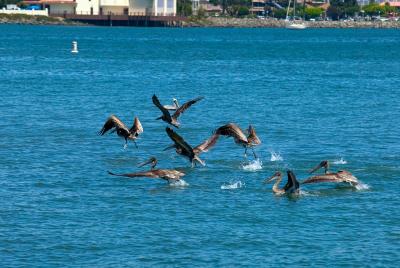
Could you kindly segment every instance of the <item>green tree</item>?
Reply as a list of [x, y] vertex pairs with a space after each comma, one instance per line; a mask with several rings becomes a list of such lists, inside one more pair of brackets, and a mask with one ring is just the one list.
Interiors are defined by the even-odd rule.
[[177, 14], [181, 16], [188, 16], [192, 15], [192, 4], [191, 0], [177, 0]]
[[333, 19], [334, 20], [336, 20], [350, 16], [354, 16], [360, 9], [358, 5], [357, 0], [331, 0], [330, 2], [330, 6], [327, 11], [327, 15]]

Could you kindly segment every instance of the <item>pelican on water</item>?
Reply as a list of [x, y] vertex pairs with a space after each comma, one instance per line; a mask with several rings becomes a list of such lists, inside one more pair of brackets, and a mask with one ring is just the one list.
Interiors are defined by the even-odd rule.
[[272, 180], [276, 180], [272, 188], [273, 192], [278, 195], [289, 194], [299, 194], [300, 189], [300, 185], [296, 178], [295, 174], [292, 171], [288, 170], [287, 173], [287, 178], [288, 176], [287, 182], [283, 188], [279, 188], [279, 185], [282, 179], [282, 173], [278, 171], [272, 176], [264, 181], [264, 183], [268, 183], [274, 181]]
[[319, 183], [327, 182], [342, 183], [348, 183], [352, 186], [355, 186], [359, 184], [359, 183], [358, 179], [349, 172], [344, 170], [340, 170], [337, 172], [329, 172], [329, 162], [326, 160], [324, 160], [314, 168], [310, 171], [310, 174], [314, 172], [323, 167], [325, 170], [325, 174], [312, 176], [303, 181], [302, 184]]
[[177, 109], [173, 115], [171, 115], [169, 111], [162, 105], [156, 95], [152, 95], [152, 100], [155, 106], [156, 106], [160, 109], [163, 114], [163, 115], [157, 118], [157, 120], [161, 119], [162, 120], [178, 128], [179, 128], [180, 124], [178, 121], [178, 117], [187, 110], [190, 106], [203, 99], [203, 97], [199, 97], [195, 99], [189, 101], [185, 103]]
[[158, 162], [156, 158], [154, 157], [149, 158], [147, 161], [146, 161], [139, 164], [138, 163], [138, 167], [141, 167], [146, 165], [149, 164], [151, 165], [151, 170], [153, 170], [156, 166]]
[[145, 177], [157, 179], [162, 179], [168, 181], [168, 183], [173, 183], [181, 180], [181, 177], [185, 176], [185, 173], [181, 172], [181, 171], [165, 169], [154, 169], [148, 171], [132, 173], [122, 174], [116, 174], [109, 171], [108, 172], [110, 175], [117, 176], [133, 178], [140, 177]]
[[126, 148], [128, 140], [132, 140], [137, 148], [136, 139], [138, 138], [139, 134], [143, 133], [143, 128], [137, 116], [134, 118], [134, 122], [131, 128], [129, 130], [127, 127], [119, 118], [113, 115], [111, 115], [107, 120], [102, 128], [99, 132], [99, 135], [103, 135], [108, 131], [112, 129], [113, 129], [111, 133], [115, 132], [116, 131], [118, 136], [122, 137], [125, 139], [125, 143], [124, 148]]
[[191, 163], [193, 168], [196, 164], [198, 162], [205, 167], [205, 163], [199, 158], [199, 154], [203, 152], [207, 152], [211, 147], [215, 145], [219, 137], [219, 134], [214, 134], [209, 138], [202, 143], [197, 146], [193, 148], [179, 135], [170, 128], [167, 126], [166, 131], [168, 135], [174, 143], [174, 144], [166, 148], [165, 150], [175, 148], [177, 153], [188, 158]]
[[173, 105], [164, 105], [163, 107], [168, 110], [172, 110], [172, 111], [176, 110], [180, 107], [178, 102], [176, 98], [173, 98], [172, 101], [173, 101]]
[[230, 137], [233, 137], [235, 143], [241, 146], [245, 147], [245, 157], [247, 154], [247, 148], [251, 148], [252, 151], [255, 158], [257, 158], [257, 156], [254, 151], [253, 147], [258, 145], [261, 144], [261, 141], [256, 134], [254, 127], [250, 124], [248, 130], [248, 134], [247, 138], [246, 136], [241, 129], [237, 125], [233, 123], [230, 123], [220, 127], [216, 130], [216, 134], [222, 135]]

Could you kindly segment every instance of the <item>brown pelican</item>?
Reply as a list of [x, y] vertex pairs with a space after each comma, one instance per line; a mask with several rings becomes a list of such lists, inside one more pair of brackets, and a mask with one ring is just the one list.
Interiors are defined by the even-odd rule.
[[257, 158], [257, 156], [254, 151], [253, 147], [258, 145], [262, 143], [256, 134], [254, 127], [251, 126], [253, 125], [249, 125], [248, 131], [248, 135], [246, 138], [246, 136], [243, 132], [237, 125], [233, 123], [230, 123], [220, 127], [216, 130], [216, 133], [222, 135], [232, 137], [234, 138], [235, 143], [244, 147], [245, 147], [245, 157], [247, 154], [247, 149], [250, 148], [253, 152], [254, 157]]
[[173, 101], [173, 105], [164, 105], [163, 107], [168, 110], [172, 110], [172, 111], [176, 110], [180, 107], [178, 102], [176, 98], [173, 98], [172, 101]]
[[166, 180], [169, 183], [180, 181], [181, 177], [185, 176], [185, 173], [176, 170], [162, 169], [155, 169], [153, 170], [152, 170], [141, 172], [122, 174], [116, 174], [109, 171], [107, 172], [111, 175], [116, 176], [128, 177], [131, 178], [140, 177], [157, 178]]
[[328, 171], [329, 167], [329, 163], [326, 159], [310, 171], [310, 174], [314, 172], [323, 167], [325, 170], [325, 174], [321, 175], [316, 175], [308, 178], [301, 183], [303, 184], [316, 183], [329, 182], [340, 183], [345, 182], [343, 183], [348, 183], [353, 186], [355, 186], [359, 184], [359, 183], [358, 179], [349, 172], [344, 170], [340, 170], [337, 172], [330, 172]]
[[138, 167], [141, 167], [146, 165], [149, 164], [151, 165], [151, 170], [153, 170], [156, 166], [158, 162], [156, 158], [154, 157], [152, 157], [146, 161], [142, 163], [138, 164]]
[[163, 115], [157, 118], [157, 120], [160, 119], [178, 128], [179, 128], [180, 124], [178, 121], [178, 117], [187, 110], [190, 106], [203, 99], [203, 97], [199, 97], [195, 99], [189, 101], [185, 103], [177, 109], [173, 115], [171, 116], [170, 112], [162, 105], [161, 104], [156, 95], [153, 95], [152, 100], [155, 105], [160, 109], [163, 114]]
[[134, 122], [131, 128], [129, 130], [126, 126], [120, 119], [113, 115], [111, 115], [107, 120], [102, 128], [99, 132], [99, 135], [103, 135], [108, 131], [114, 128], [111, 133], [115, 132], [116, 131], [118, 136], [122, 137], [125, 139], [125, 143], [124, 148], [126, 148], [128, 140], [128, 139], [133, 141], [136, 147], [137, 147], [136, 141], [134, 141], [138, 138], [139, 134], [143, 133], [143, 128], [137, 116], [134, 118]]
[[165, 150], [175, 148], [177, 153], [184, 156], [188, 158], [192, 165], [192, 167], [196, 165], [196, 161], [200, 163], [201, 165], [205, 166], [205, 163], [199, 158], [199, 154], [203, 152], [207, 152], [212, 146], [214, 146], [218, 139], [219, 134], [214, 134], [208, 139], [199, 145], [193, 148], [179, 135], [170, 128], [168, 126], [165, 130], [174, 143], [173, 145], [166, 148]]
[[264, 183], [268, 183], [274, 180], [276, 180], [272, 188], [273, 192], [278, 195], [289, 194], [299, 194], [300, 188], [299, 182], [297, 180], [295, 175], [292, 171], [288, 170], [287, 173], [288, 180], [284, 187], [280, 189], [279, 185], [282, 179], [282, 173], [278, 171], [272, 176], [264, 181]]

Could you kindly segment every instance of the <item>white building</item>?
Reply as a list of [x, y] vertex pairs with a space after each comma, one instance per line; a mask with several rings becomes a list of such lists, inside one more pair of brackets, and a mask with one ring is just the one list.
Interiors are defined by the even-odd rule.
[[177, 0], [26, 0], [25, 4], [39, 4], [48, 9], [50, 14], [60, 14], [95, 15], [140, 15], [176, 16], [176, 8]]

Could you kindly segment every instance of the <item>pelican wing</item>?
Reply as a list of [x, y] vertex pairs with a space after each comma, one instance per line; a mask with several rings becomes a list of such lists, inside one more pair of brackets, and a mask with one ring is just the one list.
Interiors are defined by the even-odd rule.
[[211, 137], [206, 140], [201, 144], [195, 147], [193, 150], [196, 154], [203, 152], [208, 152], [208, 150], [212, 148], [216, 143], [220, 135], [215, 133]]
[[143, 128], [141, 123], [138, 118], [139, 117], [135, 117], [134, 122], [130, 130], [128, 131], [131, 133], [136, 134], [134, 135], [138, 135], [142, 133], [143, 133]]
[[159, 100], [155, 94], [152, 97], [153, 104], [159, 108], [163, 114], [165, 118], [167, 118], [168, 121], [171, 121], [171, 116], [168, 110], [164, 108], [163, 104], [162, 106]]
[[303, 181], [302, 184], [318, 183], [329, 182], [334, 182], [339, 183], [337, 182], [342, 182], [342, 180], [338, 178], [335, 174], [328, 174], [324, 175], [319, 175], [310, 177]]
[[245, 143], [248, 143], [247, 137], [245, 136], [243, 132], [237, 125], [233, 123], [228, 123], [230, 124], [227, 124], [218, 128], [216, 132], [216, 134], [232, 137], [237, 141]]
[[261, 144], [261, 140], [259, 139], [253, 126], [249, 124], [248, 133], [247, 139], [249, 143], [253, 145], [257, 145]]
[[129, 132], [129, 131], [123, 122], [113, 115], [111, 115], [107, 120], [102, 128], [99, 132], [99, 135], [103, 135], [108, 131], [114, 128], [119, 129], [124, 131]]
[[287, 171], [288, 181], [288, 182], [284, 187], [285, 192], [292, 193], [297, 192], [300, 187], [300, 185], [296, 178], [295, 174], [291, 171]]
[[198, 98], [191, 100], [185, 103], [177, 109], [175, 113], [171, 116], [176, 119], [183, 113], [191, 106], [197, 102], [203, 99], [205, 97], [198, 97]]
[[167, 135], [174, 141], [175, 145], [183, 150], [184, 150], [190, 155], [194, 156], [193, 148], [179, 135], [170, 128], [168, 126], [166, 129]]

